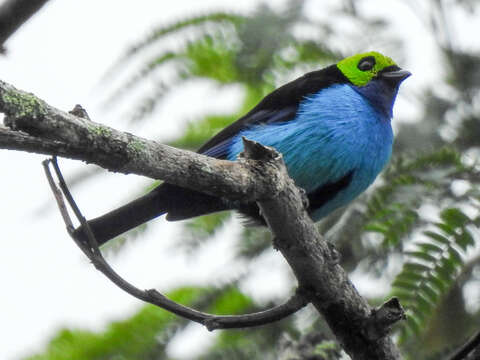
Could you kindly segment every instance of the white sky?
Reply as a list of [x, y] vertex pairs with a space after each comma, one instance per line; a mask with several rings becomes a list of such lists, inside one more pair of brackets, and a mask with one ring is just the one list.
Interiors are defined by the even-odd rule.
[[[67, 236], [56, 208], [44, 208], [47, 201], [53, 202], [40, 162], [45, 157], [0, 150], [0, 160], [3, 170], [0, 186], [0, 209], [2, 250], [0, 254], [0, 280], [3, 290], [0, 300], [0, 339], [7, 340], [0, 345], [0, 359], [14, 359], [40, 350], [47, 339], [63, 326], [99, 329], [110, 321], [131, 315], [141, 304], [111, 284], [86, 261]], [[130, 129], [128, 124], [100, 111], [97, 91], [92, 91], [98, 84], [99, 78], [128, 44], [142, 36], [153, 24], [166, 23], [185, 16], [223, 8], [243, 10], [250, 9], [260, 1], [178, 0], [172, 2], [149, 0], [130, 1], [106, 0], [51, 0], [48, 5], [17, 33], [7, 44], [8, 56], [0, 59], [0, 79], [33, 93], [60, 109], [68, 110], [78, 103], [82, 104], [94, 120], [147, 137], [153, 132], [168, 137], [178, 132], [180, 120], [211, 109], [226, 109], [234, 105], [238, 94], [233, 90], [222, 95], [222, 101], [208, 102], [208, 95], [213, 89], [206, 86], [201, 92], [196, 88], [187, 89], [189, 102], [185, 107], [185, 96], [175, 96], [155, 114], [160, 120], [147, 126]], [[111, 259], [118, 271], [139, 287], [157, 287], [162, 290], [180, 283], [209, 280], [216, 273], [229, 273], [227, 254], [232, 253], [230, 242], [224, 240], [227, 232], [239, 231], [235, 223], [224, 229], [210, 248], [203, 249], [194, 263], [167, 247], [179, 228], [160, 219], [142, 241], [138, 241]], [[404, 66], [415, 74], [404, 86], [410, 90], [435, 77], [436, 68], [431, 40], [425, 36], [419, 21], [396, 2], [390, 2], [397, 19], [398, 32], [410, 37]], [[149, 181], [133, 176], [107, 174], [86, 183], [74, 192], [87, 217], [98, 215], [117, 205]], [[278, 266], [281, 259], [270, 264], [269, 274], [262, 274], [262, 280], [274, 285], [277, 279], [272, 267]], [[324, 1], [309, 1], [309, 11], [321, 17]], [[86, 165], [67, 161], [63, 164], [68, 176]], [[371, 12], [385, 7], [371, 0]], [[165, 270], [172, 266], [180, 271], [174, 277]], [[212, 251], [223, 254], [215, 257], [219, 262], [211, 262]], [[286, 291], [280, 286], [278, 293]], [[178, 348], [174, 354], [182, 355]]]

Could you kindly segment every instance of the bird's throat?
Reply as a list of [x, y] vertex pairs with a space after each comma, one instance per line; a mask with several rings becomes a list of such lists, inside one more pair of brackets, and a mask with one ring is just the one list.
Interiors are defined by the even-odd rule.
[[369, 102], [376, 110], [385, 115], [390, 119], [392, 118], [393, 114], [393, 107], [398, 91], [398, 85], [394, 86], [380, 79], [370, 81], [367, 85], [360, 87], [352, 86], [356, 91], [366, 98]]

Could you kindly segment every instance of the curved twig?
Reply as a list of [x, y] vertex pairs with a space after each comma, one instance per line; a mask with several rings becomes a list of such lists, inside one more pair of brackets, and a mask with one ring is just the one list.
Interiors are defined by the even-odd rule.
[[[201, 312], [175, 302], [169, 299], [155, 289], [142, 290], [129, 283], [116, 273], [106, 261], [99, 249], [98, 244], [88, 223], [80, 211], [73, 198], [60, 171], [56, 157], [43, 161], [46, 175], [69, 233], [73, 234], [74, 227], [67, 210], [62, 194], [62, 192], [77, 218], [80, 222], [88, 238], [88, 245], [72, 237], [77, 245], [100, 272], [106, 276], [117, 286], [134, 297], [162, 308], [177, 315], [206, 326], [208, 330], [253, 327], [268, 324], [282, 319], [294, 313], [308, 304], [305, 296], [300, 289], [286, 302], [278, 306], [259, 312], [241, 315], [228, 315], [220, 316]], [[52, 164], [59, 181], [60, 189], [56, 186], [48, 164]]]
[[[113, 129], [54, 108], [37, 97], [0, 80], [0, 110], [4, 115], [4, 123], [8, 128], [0, 127], [0, 149], [28, 151], [80, 160], [95, 164], [108, 170], [128, 174], [133, 173], [164, 181], [219, 197], [224, 197], [232, 201], [257, 202], [276, 240], [275, 245], [289, 264], [302, 289], [308, 290], [307, 298], [326, 321], [348, 355], [359, 360], [397, 360], [402, 357], [387, 332], [392, 323], [402, 319], [402, 309], [395, 309], [395, 302], [386, 304], [388, 308], [374, 310], [358, 292], [350, 281], [346, 272], [338, 263], [338, 257], [318, 231], [306, 210], [300, 191], [289, 177], [282, 156], [272, 148], [260, 147], [252, 153], [249, 148], [257, 149], [252, 142], [244, 141], [245, 156], [234, 162], [212, 158], [204, 155], [174, 148]], [[379, 326], [375, 324], [372, 332], [364, 327], [371, 327], [373, 318], [381, 319]]]

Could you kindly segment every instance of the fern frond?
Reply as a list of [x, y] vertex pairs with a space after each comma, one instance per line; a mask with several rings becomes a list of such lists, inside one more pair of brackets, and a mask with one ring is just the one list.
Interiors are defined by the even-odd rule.
[[158, 54], [149, 61], [148, 61], [137, 71], [125, 81], [121, 85], [118, 89], [108, 96], [108, 97], [103, 103], [103, 107], [108, 107], [121, 100], [127, 93], [131, 91], [137, 86], [147, 80], [150, 79], [154, 72], [158, 70], [163, 65], [173, 62], [178, 62], [184, 59], [184, 54], [167, 51], [163, 53]]
[[214, 12], [212, 13], [198, 16], [194, 16], [165, 26], [160, 26], [155, 28], [141, 41], [131, 46], [125, 53], [125, 58], [141, 50], [167, 35], [172, 34], [190, 27], [195, 27], [200, 25], [216, 23], [226, 24], [227, 23], [237, 26], [244, 22], [247, 18], [245, 16], [237, 14], [222, 12]]
[[[394, 159], [384, 175], [384, 184], [379, 186], [368, 201], [366, 215], [369, 220], [365, 227], [366, 231], [378, 233], [382, 236], [384, 246], [393, 247], [402, 246], [402, 240], [415, 228], [421, 225], [423, 220], [419, 217], [417, 211], [427, 198], [432, 197], [439, 198], [438, 191], [447, 192], [452, 181], [460, 177], [467, 168], [463, 163], [459, 154], [456, 150], [447, 147], [433, 152], [414, 157], [410, 156], [400, 156]], [[445, 199], [451, 194], [442, 194]]]
[[468, 217], [463, 211], [457, 208], [447, 208], [440, 213], [440, 222], [433, 223], [433, 229], [424, 231], [425, 240], [420, 241], [415, 244], [415, 250], [409, 251], [405, 253], [407, 260], [392, 285], [392, 295], [399, 298], [403, 306], [407, 308], [410, 314], [405, 324], [401, 329], [401, 342], [414, 335], [419, 336], [426, 327], [433, 314], [438, 307], [442, 299], [448, 292], [456, 280], [464, 263], [463, 259], [468, 249], [475, 244], [469, 227], [473, 224], [473, 220]]
[[[130, 112], [128, 117], [131, 122], [139, 121], [152, 113], [159, 104], [162, 98], [167, 94], [170, 89], [169, 86], [162, 82], [158, 82], [148, 96], [146, 96], [139, 100], [139, 102]], [[178, 80], [177, 85], [182, 81]]]
[[230, 24], [237, 27], [247, 18], [245, 16], [231, 13], [221, 12], [214, 12], [209, 14], [190, 17], [173, 23], [168, 25], [163, 25], [153, 28], [147, 36], [146, 36], [140, 41], [131, 45], [119, 58], [115, 64], [111, 67], [105, 75], [104, 79], [109, 77], [117, 72], [125, 63], [129, 61], [139, 52], [154, 44], [165, 37], [187, 29], [213, 24], [221, 25]]

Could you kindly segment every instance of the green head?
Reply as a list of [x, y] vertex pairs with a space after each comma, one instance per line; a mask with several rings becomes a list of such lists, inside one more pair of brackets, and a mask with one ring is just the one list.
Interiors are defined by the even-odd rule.
[[398, 68], [396, 64], [392, 59], [374, 51], [358, 54], [344, 59], [337, 63], [337, 67], [350, 82], [355, 85], [360, 87], [369, 83], [371, 79], [377, 76], [383, 69], [393, 66]]

